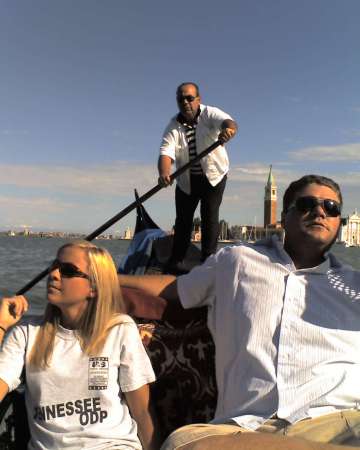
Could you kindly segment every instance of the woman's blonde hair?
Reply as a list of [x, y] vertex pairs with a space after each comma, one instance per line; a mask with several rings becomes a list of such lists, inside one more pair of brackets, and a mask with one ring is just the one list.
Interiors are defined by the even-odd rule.
[[[85, 354], [90, 355], [98, 354], [102, 349], [106, 339], [112, 327], [121, 322], [121, 314], [125, 313], [125, 308], [118, 279], [116, 268], [112, 258], [108, 251], [87, 241], [74, 241], [64, 245], [58, 250], [58, 254], [67, 247], [74, 247], [81, 248], [87, 256], [91, 286], [95, 293], [94, 297], [88, 299], [88, 306], [80, 319], [77, 329], [80, 344]], [[56, 306], [48, 303], [44, 315], [43, 320], [31, 351], [29, 360], [30, 366], [36, 369], [44, 369], [49, 366], [53, 351], [55, 336], [58, 330], [61, 314], [60, 309]]]

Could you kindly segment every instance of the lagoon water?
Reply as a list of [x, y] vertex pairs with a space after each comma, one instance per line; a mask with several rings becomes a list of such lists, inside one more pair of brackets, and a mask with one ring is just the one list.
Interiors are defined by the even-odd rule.
[[[47, 267], [54, 260], [58, 248], [70, 240], [59, 238], [45, 238], [16, 236], [14, 237], [0, 236], [0, 297], [12, 295], [20, 289]], [[45, 302], [45, 278], [25, 294], [30, 304], [30, 313], [38, 314], [42, 312]], [[96, 245], [104, 247], [110, 252], [118, 266], [122, 258], [126, 253], [130, 241], [118, 240], [96, 240]]]
[[[51, 261], [55, 258], [57, 249], [67, 241], [66, 239], [54, 238], [23, 237], [19, 236], [14, 237], [0, 236], [0, 296], [5, 296], [12, 295], [31, 280], [50, 264]], [[38, 314], [42, 312], [45, 302], [45, 281], [41, 281], [26, 294], [30, 304], [30, 313]], [[360, 270], [360, 247], [355, 247], [345, 248], [344, 246], [336, 244], [333, 248], [335, 255], [343, 262], [351, 265], [358, 270]], [[122, 258], [125, 254], [131, 241], [117, 240], [97, 240], [96, 244], [104, 247], [109, 250], [118, 266]]]

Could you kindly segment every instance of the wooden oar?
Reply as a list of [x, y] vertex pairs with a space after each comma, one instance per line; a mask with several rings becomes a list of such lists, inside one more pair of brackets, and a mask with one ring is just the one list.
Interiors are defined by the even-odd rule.
[[[140, 196], [138, 200], [133, 202], [94, 231], [84, 238], [86, 241], [91, 241], [111, 226], [136, 208], [138, 202], [143, 203], [163, 188], [165, 187], [157, 183], [157, 185], [141, 196]], [[192, 160], [174, 172], [170, 177], [172, 181], [184, 172], [190, 167], [223, 143], [221, 140], [218, 140], [199, 154]], [[22, 288], [16, 292], [16, 295], [22, 295], [29, 290], [49, 273], [49, 266], [39, 274]]]

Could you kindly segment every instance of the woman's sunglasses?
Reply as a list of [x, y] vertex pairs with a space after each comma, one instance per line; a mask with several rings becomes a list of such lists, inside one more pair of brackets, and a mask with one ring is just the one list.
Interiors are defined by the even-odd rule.
[[54, 271], [52, 270], [58, 269], [62, 277], [67, 278], [79, 277], [81, 278], [90, 279], [89, 275], [86, 274], [77, 268], [74, 264], [66, 262], [62, 262], [57, 259], [55, 259], [51, 265], [49, 269], [49, 272]]
[[309, 212], [318, 206], [321, 206], [327, 216], [332, 217], [337, 217], [341, 215], [341, 205], [337, 201], [330, 199], [323, 199], [315, 197], [310, 196], [298, 197], [288, 208], [289, 209], [295, 208], [298, 212], [305, 213]]

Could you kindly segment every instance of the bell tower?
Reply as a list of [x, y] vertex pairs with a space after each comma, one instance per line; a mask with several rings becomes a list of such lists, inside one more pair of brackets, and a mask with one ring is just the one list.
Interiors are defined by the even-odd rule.
[[272, 164], [270, 167], [267, 183], [265, 187], [264, 206], [264, 229], [268, 226], [275, 226], [277, 222], [276, 216], [277, 200], [277, 189], [274, 178], [272, 172]]

